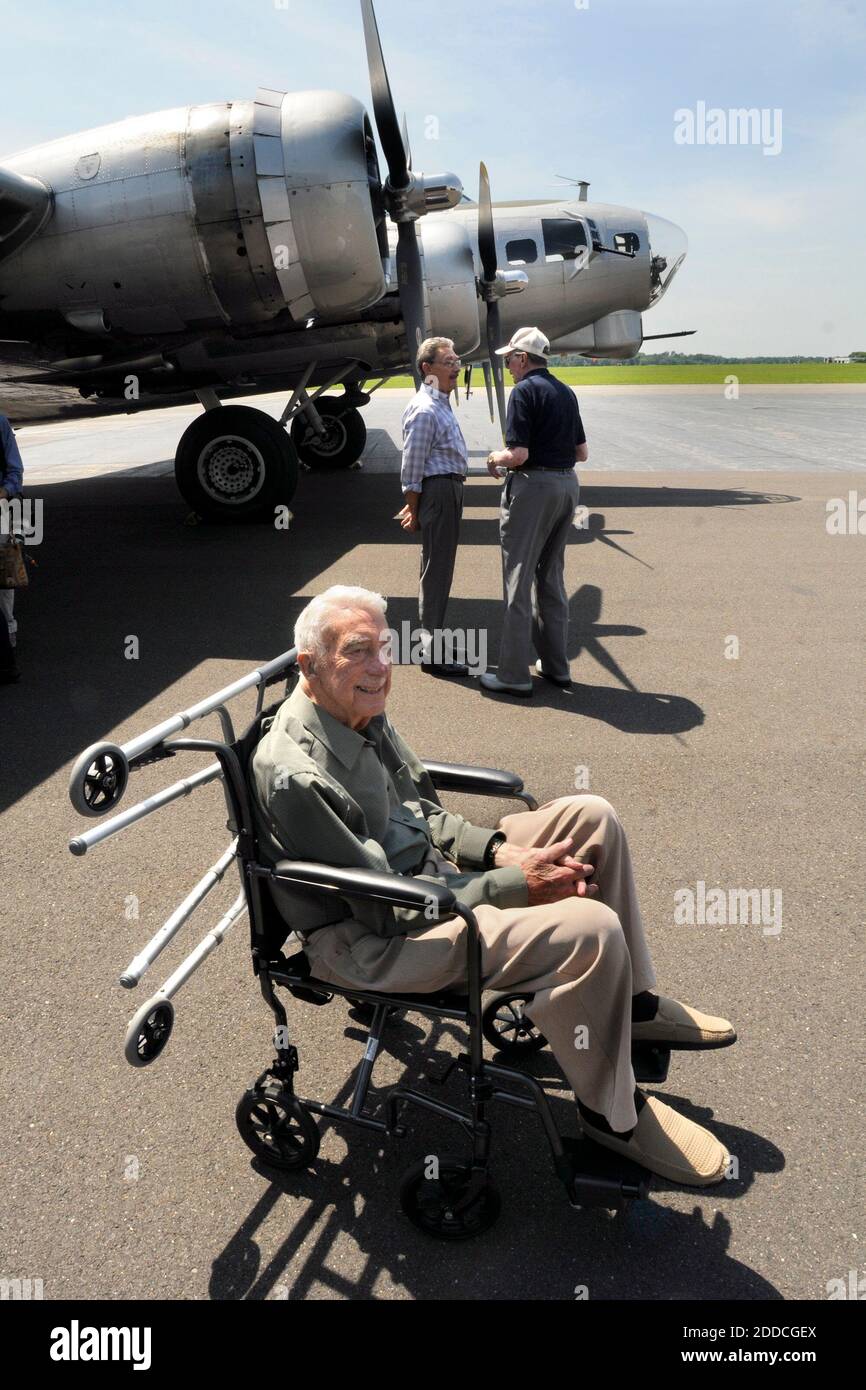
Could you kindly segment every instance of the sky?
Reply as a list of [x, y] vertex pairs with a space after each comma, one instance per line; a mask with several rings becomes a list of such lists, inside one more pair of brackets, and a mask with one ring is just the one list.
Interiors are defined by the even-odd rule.
[[[843, 355], [866, 347], [866, 0], [468, 0], [378, 0], [376, 9], [395, 102], [407, 114], [415, 169], [458, 172], [471, 198], [477, 196], [478, 163], [485, 159], [495, 199], [561, 197], [556, 175], [591, 180], [590, 199], [653, 211], [683, 227], [690, 253], [667, 297], [643, 319], [646, 334], [697, 328], [697, 335], [669, 347], [727, 355]], [[0, 0], [0, 159], [37, 143], [133, 115], [208, 101], [252, 98], [258, 85], [287, 90], [333, 87], [371, 105], [358, 0], [154, 0], [138, 6], [111, 0]], [[764, 143], [683, 143], [690, 111], [698, 134], [700, 103], [705, 111], [756, 108], [767, 113]]]

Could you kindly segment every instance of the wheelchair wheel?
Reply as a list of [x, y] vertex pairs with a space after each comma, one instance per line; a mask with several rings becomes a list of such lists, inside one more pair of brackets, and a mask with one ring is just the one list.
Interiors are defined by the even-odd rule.
[[292, 1094], [274, 1084], [258, 1089], [247, 1090], [236, 1108], [236, 1121], [241, 1137], [254, 1154], [268, 1165], [287, 1170], [299, 1169], [310, 1166], [317, 1156], [320, 1145], [319, 1129], [310, 1114]]
[[74, 808], [82, 815], [96, 817], [103, 815], [114, 807], [122, 798], [126, 789], [129, 773], [128, 760], [119, 745], [107, 742], [94, 745], [82, 753], [76, 761], [70, 774], [69, 795]]
[[493, 1000], [484, 1010], [482, 1016], [482, 1030], [485, 1038], [500, 1052], [516, 1058], [529, 1055], [545, 1047], [547, 1040], [522, 1011], [527, 995], [507, 995]]
[[437, 1160], [437, 1177], [429, 1176], [430, 1158], [422, 1159], [406, 1172], [401, 1187], [401, 1206], [408, 1219], [420, 1230], [433, 1237], [448, 1241], [466, 1240], [482, 1234], [492, 1227], [499, 1215], [501, 1207], [500, 1194], [484, 1172], [473, 1171], [471, 1164], [460, 1158], [442, 1156]]
[[169, 1040], [173, 1026], [175, 1013], [173, 1005], [168, 998], [149, 1000], [135, 1013], [127, 1028], [124, 1051], [126, 1059], [131, 1065], [138, 1067], [147, 1066], [161, 1054]]

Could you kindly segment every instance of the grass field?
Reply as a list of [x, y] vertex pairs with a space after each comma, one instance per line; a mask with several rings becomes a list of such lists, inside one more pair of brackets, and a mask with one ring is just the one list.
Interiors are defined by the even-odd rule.
[[[866, 363], [851, 365], [814, 363], [776, 364], [725, 363], [716, 365], [618, 366], [559, 367], [553, 369], [555, 375], [569, 384], [583, 388], [595, 385], [722, 385], [728, 376], [736, 376], [741, 385], [808, 384], [866, 384]], [[393, 387], [412, 387], [412, 380], [409, 376], [394, 377], [387, 385]], [[483, 379], [479, 368], [473, 374], [473, 386], [483, 390]], [[510, 377], [506, 372], [506, 382], [510, 385]]]

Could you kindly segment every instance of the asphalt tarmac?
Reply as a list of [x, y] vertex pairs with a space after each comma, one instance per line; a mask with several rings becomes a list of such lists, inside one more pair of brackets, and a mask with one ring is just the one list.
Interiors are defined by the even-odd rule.
[[[314, 1171], [276, 1176], [253, 1161], [233, 1125], [236, 1102], [270, 1059], [271, 1018], [252, 975], [243, 921], [178, 995], [176, 1027], [166, 1052], [148, 1069], [132, 1069], [122, 1056], [126, 1020], [215, 922], [238, 890], [229, 876], [132, 993], [117, 986], [119, 973], [228, 842], [221, 792], [210, 785], [78, 859], [65, 846], [86, 825], [66, 798], [70, 762], [95, 739], [127, 739], [290, 647], [293, 619], [306, 600], [332, 582], [363, 583], [387, 594], [393, 626], [416, 621], [417, 541], [398, 530], [394, 427], [404, 396], [373, 398], [370, 459], [361, 471], [302, 477], [291, 528], [190, 526], [168, 469], [184, 413], [20, 430], [30, 493], [43, 499], [45, 534], [31, 591], [19, 599], [21, 684], [0, 689], [3, 818], [4, 1166], [1, 1275], [43, 1279], [45, 1298], [573, 1300], [584, 1286], [590, 1299], [825, 1299], [829, 1282], [864, 1268], [862, 1122], [864, 535], [828, 533], [827, 503], [863, 488], [866, 391], [741, 392], [740, 398], [597, 388], [583, 403], [592, 456], [580, 476], [588, 520], [567, 551], [574, 692], [539, 685], [532, 702], [484, 697], [473, 681], [439, 682], [412, 668], [396, 671], [389, 713], [421, 755], [517, 769], [540, 802], [587, 784], [617, 806], [630, 837], [641, 902], [662, 990], [734, 1021], [740, 1041], [721, 1053], [675, 1054], [660, 1095], [719, 1135], [736, 1159], [736, 1174], [713, 1189], [690, 1190], [656, 1179], [649, 1199], [618, 1215], [569, 1209], [537, 1120], [513, 1109], [495, 1111], [491, 1170], [504, 1201], [498, 1225], [476, 1242], [444, 1247], [417, 1232], [399, 1210], [399, 1177], [418, 1157], [463, 1149], [457, 1129], [415, 1110], [402, 1141], [326, 1126]], [[496, 485], [485, 474], [469, 481], [449, 622], [486, 632], [494, 665], [501, 617]], [[365, 1036], [339, 1000], [324, 1008], [292, 1003], [302, 1093], [342, 1103]], [[462, 1045], [462, 1030], [408, 1015], [388, 1029], [374, 1076], [378, 1087], [440, 1071]], [[765, 890], [776, 914], [749, 921], [676, 923], [675, 895], [700, 886]], [[577, 1134], [573, 1103], [547, 1050], [526, 1065], [547, 1087], [560, 1128]], [[200, 765], [191, 755], [137, 773], [125, 805]], [[448, 804], [487, 824], [505, 807], [454, 797]], [[465, 428], [480, 453], [496, 440], [479, 407]], [[433, 1092], [460, 1104], [461, 1074]], [[241, 727], [253, 703], [238, 700]]]

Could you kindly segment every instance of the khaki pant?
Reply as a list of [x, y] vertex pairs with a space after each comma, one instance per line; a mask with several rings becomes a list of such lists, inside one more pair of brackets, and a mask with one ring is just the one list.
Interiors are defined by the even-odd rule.
[[[553, 800], [535, 811], [504, 816], [499, 826], [511, 844], [538, 848], [572, 837], [574, 857], [594, 864], [600, 898], [571, 898], [555, 904], [504, 910], [485, 905], [475, 909], [482, 943], [482, 976], [486, 990], [534, 993], [526, 1013], [546, 1037], [576, 1096], [620, 1132], [636, 1124], [633, 1096], [635, 1084], [631, 1061], [631, 996], [655, 985], [655, 978], [640, 919], [626, 835], [610, 803], [594, 795], [577, 795]], [[310, 936], [306, 950], [315, 977], [347, 987], [394, 993], [425, 993], [466, 986], [466, 927], [460, 918], [451, 918], [400, 936], [383, 939], [352, 920], [322, 929]]]

